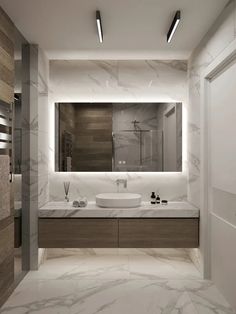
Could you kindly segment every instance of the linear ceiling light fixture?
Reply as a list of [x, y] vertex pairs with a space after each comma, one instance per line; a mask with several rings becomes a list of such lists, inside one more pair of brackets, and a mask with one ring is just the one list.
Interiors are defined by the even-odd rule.
[[175, 15], [169, 30], [167, 36], [167, 42], [170, 43], [175, 32], [177, 28], [181, 18], [181, 13], [179, 9], [178, 11], [176, 11]]
[[102, 24], [100, 12], [98, 9], [96, 12], [96, 17], [97, 29], [100, 43], [104, 42], [103, 41], [103, 35]]

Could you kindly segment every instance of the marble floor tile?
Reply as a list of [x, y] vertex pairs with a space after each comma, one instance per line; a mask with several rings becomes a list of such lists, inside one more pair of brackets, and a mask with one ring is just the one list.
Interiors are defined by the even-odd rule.
[[197, 309], [199, 313], [204, 314], [230, 314], [235, 313], [230, 307], [224, 298], [213, 284], [211, 281], [203, 280], [198, 280], [192, 281], [188, 280], [182, 282], [192, 302]]
[[22, 282], [16, 289], [12, 295], [8, 300], [0, 312], [2, 314], [25, 314], [31, 313], [54, 314], [58, 313], [63, 314], [69, 314], [72, 303], [73, 305], [73, 300], [75, 288], [75, 282], [71, 281], [69, 282], [61, 281], [53, 281], [49, 280], [45, 281], [34, 281], [28, 282], [23, 280]]
[[196, 268], [191, 261], [189, 257], [183, 256], [172, 256], [174, 257], [159, 255], [140, 255], [134, 256], [129, 256], [129, 260], [130, 278], [151, 279], [162, 279], [166, 278], [173, 279], [199, 279], [201, 278], [200, 274]]
[[75, 256], [65, 256], [58, 258], [46, 260], [46, 262], [45, 263], [41, 265], [38, 271], [32, 271], [27, 274], [25, 278], [26, 281], [37, 280], [46, 280], [59, 279], [66, 274], [71, 272], [75, 269], [84, 267], [86, 258], [85, 256], [78, 256], [80, 257], [73, 255]]
[[88, 256], [95, 255], [113, 255], [118, 254], [119, 250], [118, 248], [86, 248], [82, 249], [74, 248], [54, 248], [50, 249], [47, 249], [47, 259], [59, 258], [65, 256], [84, 255], [90, 255]]
[[48, 255], [48, 259], [37, 272], [30, 272], [16, 289], [0, 311], [1, 314], [112, 314], [234, 314], [228, 304], [211, 282], [200, 279], [200, 275], [197, 271], [184, 250], [152, 249], [138, 250], [134, 249], [130, 250], [123, 249], [111, 252], [104, 250], [97, 251], [93, 249], [82, 251], [66, 250], [55, 250]]
[[94, 256], [87, 256], [83, 257], [83, 263], [65, 273], [58, 278], [63, 279], [84, 279], [82, 278], [91, 279], [129, 279], [129, 258], [125, 255], [121, 256], [117, 255], [96, 255]]
[[[72, 314], [80, 313], [82, 302], [82, 313], [90, 314], [95, 313], [110, 313], [114, 314], [125, 313], [138, 313], [136, 314], [153, 313], [172, 313], [177, 305], [179, 309], [182, 304], [178, 301], [183, 295], [185, 293], [183, 289], [177, 289], [171, 288], [171, 282], [169, 285], [165, 282], [145, 280], [134, 280], [120, 281], [118, 280], [113, 282], [101, 281], [94, 287], [92, 282], [90, 281], [91, 289], [87, 288], [89, 293], [85, 294], [83, 288], [81, 291], [81, 286], [80, 284], [76, 293], [77, 301], [72, 307]], [[188, 299], [188, 303], [192, 303], [190, 299], [187, 295]]]
[[129, 280], [125, 279], [107, 280], [94, 280], [82, 279], [80, 280], [51, 280], [24, 282], [18, 287], [0, 312], [2, 314], [29, 314], [38, 313], [49, 314], [53, 313], [70, 314], [92, 314], [96, 313], [103, 314], [119, 314], [123, 313], [148, 314], [209, 314], [232, 314], [234, 313], [212, 283], [201, 280], [196, 283], [192, 281], [176, 280], [151, 280], [147, 279], [141, 280]]
[[87, 248], [83, 249], [75, 248], [52, 248], [47, 250], [47, 259], [59, 258], [61, 257], [79, 255], [121, 255], [155, 255], [167, 257], [171, 257], [189, 258], [188, 252], [184, 249], [162, 248]]

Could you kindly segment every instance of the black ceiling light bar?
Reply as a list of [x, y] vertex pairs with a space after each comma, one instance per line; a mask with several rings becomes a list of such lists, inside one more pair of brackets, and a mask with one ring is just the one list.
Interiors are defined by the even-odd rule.
[[104, 42], [103, 41], [103, 31], [102, 26], [101, 15], [99, 10], [97, 10], [96, 13], [96, 17], [97, 29], [100, 43]]
[[167, 36], [167, 42], [170, 43], [175, 32], [177, 28], [181, 18], [181, 13], [179, 9], [178, 11], [176, 11], [175, 15], [169, 30]]

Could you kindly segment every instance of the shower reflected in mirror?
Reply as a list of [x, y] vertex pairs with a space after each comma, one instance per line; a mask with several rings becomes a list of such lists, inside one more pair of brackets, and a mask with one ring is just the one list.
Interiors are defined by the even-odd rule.
[[182, 172], [182, 103], [56, 103], [55, 108], [55, 167], [56, 171], [78, 171], [151, 172]]

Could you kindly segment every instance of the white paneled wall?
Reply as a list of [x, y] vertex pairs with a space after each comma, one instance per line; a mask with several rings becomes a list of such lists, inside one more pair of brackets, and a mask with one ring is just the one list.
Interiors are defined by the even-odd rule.
[[[211, 274], [213, 280], [231, 304], [235, 307], [236, 285], [235, 272], [236, 274], [236, 264], [235, 245], [236, 241], [235, 214], [236, 203], [235, 194], [235, 153], [236, 153], [234, 137], [236, 132], [235, 123], [236, 119], [235, 114], [235, 95], [234, 93], [235, 71], [232, 67], [229, 72], [221, 73], [212, 86], [213, 93], [210, 113], [212, 114], [208, 124], [212, 123], [211, 135], [213, 136], [211, 151], [212, 157], [210, 165], [213, 167], [212, 184], [211, 188], [212, 196], [210, 220], [211, 220], [211, 242], [209, 250], [211, 249]], [[200, 105], [203, 98], [201, 87], [201, 78], [208, 65], [212, 63], [236, 38], [236, 0], [231, 0], [216, 22], [191, 56], [189, 63], [189, 96], [188, 119], [188, 162], [189, 166], [188, 189], [188, 197], [189, 201], [200, 207], [201, 194], [200, 196], [200, 187], [201, 179], [204, 174], [201, 171], [201, 118]], [[201, 208], [200, 214], [202, 218], [200, 222], [200, 263], [202, 270], [204, 267], [203, 249], [205, 240], [202, 236], [202, 232], [205, 222], [203, 217], [207, 217]]]
[[236, 309], [236, 303], [235, 299], [236, 291], [236, 252], [235, 248], [236, 238], [236, 163], [235, 159], [236, 153], [236, 142], [233, 135], [236, 134], [236, 91], [234, 83], [236, 75], [236, 60], [229, 64], [208, 83], [209, 107], [209, 121], [208, 121], [209, 135], [209, 206], [211, 221], [211, 239], [210, 243], [211, 251], [211, 275], [213, 280]]

